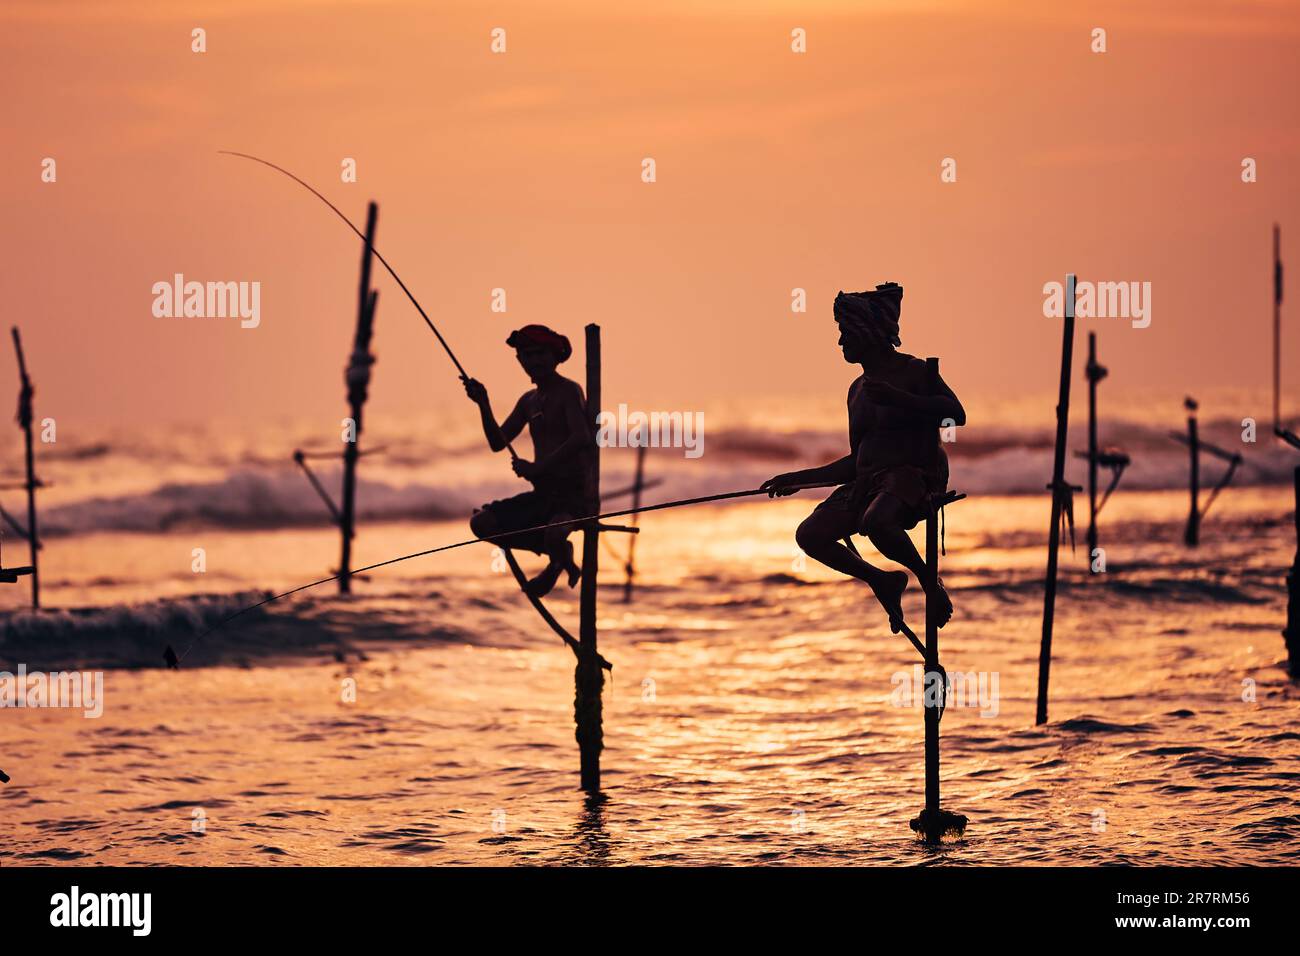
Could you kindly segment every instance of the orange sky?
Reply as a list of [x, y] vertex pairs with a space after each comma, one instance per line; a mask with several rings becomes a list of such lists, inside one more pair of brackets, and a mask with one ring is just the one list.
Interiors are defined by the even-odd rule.
[[[1050, 391], [1057, 375], [1060, 326], [1042, 316], [1042, 284], [1073, 270], [1086, 279], [1151, 281], [1154, 321], [1141, 331], [1118, 319], [1093, 321], [1114, 383], [1184, 392], [1203, 385], [1268, 384], [1271, 222], [1283, 223], [1283, 253], [1300, 276], [1297, 170], [1300, 11], [1283, 2], [1112, 2], [1069, 3], [863, 2], [461, 4], [417, 2], [6, 2], [0, 13], [0, 61], [6, 94], [0, 167], [5, 317], [22, 325], [38, 389], [38, 414], [59, 414], [59, 425], [131, 419], [342, 414], [342, 367], [353, 329], [359, 243], [327, 209], [290, 181], [254, 164], [215, 155], [222, 148], [262, 154], [311, 181], [359, 223], [369, 197], [381, 202], [377, 244], [502, 407], [525, 385], [502, 341], [510, 327], [544, 321], [579, 339], [588, 320], [604, 326], [607, 405], [690, 409], [727, 397], [843, 391], [851, 376], [834, 346], [833, 294], [891, 279], [905, 285], [902, 331], [905, 351], [943, 356], [945, 377], [967, 396]], [[464, 399], [444, 355], [393, 282], [381, 275], [372, 412], [397, 414]], [[262, 325], [153, 318], [151, 285], [178, 272], [197, 279], [261, 281]], [[1285, 379], [1300, 387], [1300, 318], [1292, 304]], [[808, 314], [790, 314], [790, 289], [808, 289]], [[357, 158], [360, 183], [339, 182], [342, 158]], [[489, 30], [507, 28], [508, 53], [491, 55]], [[490, 289], [507, 289], [509, 313], [489, 311]], [[192, 27], [208, 30], [208, 53], [190, 53]], [[1107, 29], [1109, 53], [1089, 52], [1094, 26]], [[808, 30], [808, 53], [790, 52], [791, 28]], [[1259, 183], [1240, 182], [1240, 161], [1257, 159]], [[58, 183], [39, 181], [44, 156], [58, 160]], [[958, 182], [940, 183], [942, 158], [957, 159]], [[0, 396], [16, 386], [8, 359], [0, 361]], [[640, 161], [657, 161], [658, 183], [640, 182]]]

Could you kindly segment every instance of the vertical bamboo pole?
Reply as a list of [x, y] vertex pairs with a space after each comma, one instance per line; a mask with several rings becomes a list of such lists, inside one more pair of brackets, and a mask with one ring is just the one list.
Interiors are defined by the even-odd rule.
[[[946, 694], [946, 686], [939, 670], [938, 624], [932, 603], [927, 597], [925, 629], [925, 680], [923, 686], [928, 691], [932, 681], [936, 688], [936, 698], [932, 702], [930, 693], [924, 694], [925, 812], [933, 827], [938, 825], [940, 806], [940, 765], [939, 726], [942, 695]], [[927, 576], [932, 585], [938, 579], [939, 548], [936, 510], [931, 506], [927, 511], [925, 523], [925, 552]], [[938, 393], [939, 361], [935, 356], [925, 359], [931, 395]]]
[[[1292, 679], [1300, 680], [1300, 465], [1294, 469], [1295, 510], [1294, 517], [1297, 546], [1292, 566], [1287, 575], [1287, 589], [1288, 595], [1286, 628], [1283, 633], [1289, 661], [1288, 672]], [[1280, 227], [1274, 223], [1273, 235], [1274, 281], [1273, 344], [1274, 370], [1274, 430], [1280, 437], [1283, 433], [1280, 412], [1280, 382], [1281, 306], [1283, 299], [1283, 268], [1280, 256]]]
[[[637, 452], [637, 456], [635, 476], [632, 493], [632, 513], [630, 519], [631, 523], [635, 524], [640, 507], [643, 482], [644, 478], [644, 464], [647, 450], [645, 445], [639, 445]], [[635, 572], [634, 556], [638, 535], [632, 535], [628, 545], [628, 556], [625, 568], [625, 579], [623, 599], [624, 603], [630, 603], [633, 591], [633, 583]]]
[[1300, 679], [1300, 466], [1296, 466], [1294, 473], [1295, 513], [1294, 518], [1297, 547], [1292, 566], [1287, 576], [1288, 603], [1287, 608], [1287, 625], [1283, 633], [1288, 653], [1289, 666], [1288, 673], [1294, 679]]
[[1188, 422], [1188, 443], [1190, 458], [1189, 487], [1190, 497], [1190, 506], [1188, 519], [1185, 531], [1185, 545], [1193, 547], [1199, 544], [1199, 525], [1200, 521], [1199, 502], [1199, 443], [1198, 424], [1196, 414], [1196, 403], [1188, 398], [1186, 405], [1189, 411]]
[[1086, 373], [1089, 386], [1089, 433], [1088, 453], [1089, 457], [1088, 486], [1090, 518], [1087, 539], [1088, 560], [1091, 569], [1095, 560], [1095, 553], [1098, 547], [1097, 512], [1098, 446], [1097, 399], [1097, 385], [1104, 374], [1096, 359], [1096, 332], [1089, 332], [1089, 352]]
[[[580, 621], [578, 661], [575, 672], [575, 711], [576, 737], [580, 750], [580, 768], [581, 788], [592, 795], [600, 790], [600, 756], [603, 748], [602, 703], [603, 674], [599, 661], [597, 642], [597, 583], [599, 552], [599, 528], [593, 519], [584, 526], [580, 599]], [[599, 506], [600, 449], [594, 440], [597, 419], [601, 406], [601, 370], [600, 327], [590, 323], [586, 328], [586, 393], [588, 426], [592, 429], [591, 464], [588, 492], [591, 504]]]
[[371, 288], [371, 266], [373, 255], [373, 242], [377, 218], [377, 205], [372, 201], [368, 207], [358, 300], [358, 317], [352, 352], [345, 373], [351, 417], [354, 424], [353, 440], [345, 444], [343, 455], [343, 477], [340, 528], [342, 540], [338, 582], [339, 594], [350, 594], [351, 545], [355, 532], [355, 506], [356, 472], [361, 434], [363, 406], [367, 396], [372, 358], [369, 352], [377, 294]]
[[1047, 722], [1052, 633], [1056, 592], [1060, 523], [1065, 497], [1069, 492], [1064, 479], [1065, 448], [1067, 440], [1077, 277], [1073, 274], [1067, 275], [1063, 332], [1061, 369], [1056, 413], [1057, 423], [1053, 466], [1051, 518], [1045, 584], [1045, 597], [1039, 667], [1036, 724]]
[[1280, 306], [1282, 302], [1283, 272], [1280, 256], [1280, 227], [1275, 223], [1273, 229], [1273, 267], [1274, 289], [1273, 332], [1273, 411], [1275, 432], [1281, 428], [1280, 407], [1280, 381], [1281, 375], [1280, 364], [1281, 326]]
[[11, 329], [19, 366], [21, 385], [18, 414], [19, 423], [24, 432], [27, 500], [27, 533], [31, 568], [31, 591], [32, 607], [37, 610], [40, 606], [38, 571], [38, 561], [39, 541], [35, 495], [38, 484], [34, 470], [33, 409], [32, 402], [34, 391], [26, 366], [19, 329], [15, 326]]

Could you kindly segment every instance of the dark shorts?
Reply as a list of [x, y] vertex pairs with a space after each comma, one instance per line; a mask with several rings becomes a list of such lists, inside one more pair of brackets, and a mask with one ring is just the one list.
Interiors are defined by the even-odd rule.
[[930, 494], [944, 491], [943, 487], [933, 488], [921, 469], [909, 464], [878, 469], [861, 476], [853, 482], [836, 488], [828, 498], [818, 505], [815, 511], [842, 512], [849, 527], [855, 532], [864, 512], [879, 494], [890, 494], [904, 504], [904, 529], [911, 529], [927, 516]]
[[[566, 515], [574, 519], [589, 514], [589, 506], [581, 493], [534, 489], [508, 498], [492, 501], [479, 509], [491, 513], [500, 531], [505, 532], [545, 525]], [[541, 554], [545, 553], [545, 531], [530, 531], [497, 540], [497, 544], [503, 547], [526, 550]]]

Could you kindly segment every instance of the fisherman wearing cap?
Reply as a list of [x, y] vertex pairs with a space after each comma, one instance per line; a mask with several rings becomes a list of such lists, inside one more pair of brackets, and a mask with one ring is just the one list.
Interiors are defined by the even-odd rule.
[[[557, 365], [571, 357], [570, 339], [542, 325], [527, 325], [511, 333], [505, 343], [515, 349], [518, 362], [536, 387], [524, 394], [501, 425], [497, 424], [486, 389], [479, 381], [461, 376], [468, 396], [479, 406], [485, 436], [493, 452], [504, 450], [528, 425], [535, 460], [513, 459], [513, 471], [533, 484], [533, 490], [488, 504], [475, 511], [470, 523], [472, 531], [481, 538], [594, 514], [591, 487], [594, 435], [581, 386], [557, 373]], [[569, 587], [574, 587], [580, 575], [568, 537], [570, 526], [513, 535], [497, 541], [501, 546], [528, 550], [548, 556], [548, 566], [527, 584], [530, 595], [544, 597], [555, 585], [561, 573], [567, 571]]]
[[861, 366], [863, 374], [851, 384], [848, 394], [850, 454], [825, 466], [776, 476], [762, 485], [773, 497], [793, 494], [792, 485], [844, 481], [799, 527], [795, 538], [803, 551], [825, 565], [868, 583], [888, 615], [894, 633], [903, 619], [901, 596], [908, 583], [907, 573], [876, 568], [839, 542], [857, 532], [866, 535], [883, 555], [913, 572], [938, 611], [939, 627], [951, 617], [952, 606], [940, 579], [929, 580], [927, 568], [907, 532], [926, 516], [930, 495], [947, 490], [948, 464], [935, 427], [937, 421], [950, 419], [953, 425], [965, 425], [965, 409], [942, 379], [931, 388], [926, 362], [900, 351], [899, 322], [903, 288], [890, 281], [862, 294], [840, 292], [834, 302], [834, 316], [840, 330], [839, 343], [845, 362]]

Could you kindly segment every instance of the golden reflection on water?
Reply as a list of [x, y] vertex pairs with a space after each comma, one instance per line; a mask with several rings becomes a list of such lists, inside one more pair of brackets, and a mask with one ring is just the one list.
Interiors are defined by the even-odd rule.
[[[13, 781], [0, 791], [11, 834], [4, 862], [379, 864], [541, 863], [917, 863], [931, 858], [906, 828], [921, 799], [921, 710], [894, 704], [915, 663], [909, 647], [886, 629], [865, 589], [816, 568], [793, 569], [792, 528], [814, 502], [794, 500], [642, 518], [640, 591], [630, 606], [613, 585], [602, 593], [601, 650], [616, 666], [605, 693], [605, 803], [589, 806], [577, 791], [572, 719], [572, 661], [477, 548], [377, 573], [352, 601], [306, 594], [218, 640], [236, 666], [256, 636], [287, 648], [307, 628], [335, 628], [342, 640], [366, 633], [386, 640], [338, 662], [326, 648], [281, 664], [110, 672], [104, 718], [94, 722], [55, 710], [8, 710], [0, 724], [0, 746]], [[1282, 491], [1227, 496], [1194, 557], [1175, 543], [1184, 503], [1178, 494], [1139, 496], [1118, 505], [1102, 535], [1122, 571], [1103, 581], [1085, 578], [1080, 557], [1063, 558], [1049, 725], [1033, 727], [1046, 509], [1041, 499], [976, 499], [951, 509], [946, 563], [958, 612], [941, 639], [948, 672], [998, 675], [996, 708], [951, 704], [942, 723], [944, 801], [972, 818], [969, 833], [936, 857], [966, 863], [1295, 863], [1296, 697], [1280, 671], [1281, 569], [1291, 556]], [[365, 546], [381, 555], [456, 537], [455, 525], [371, 527]], [[235, 568], [254, 576], [283, 556], [245, 543]], [[567, 592], [550, 602], [561, 619], [574, 621], [577, 601]], [[345, 680], [356, 680], [356, 703], [341, 699]], [[1272, 525], [1246, 524], [1247, 514], [1276, 517]], [[606, 555], [607, 582], [618, 581], [617, 563]], [[921, 612], [914, 594], [904, 606], [913, 621]]]

